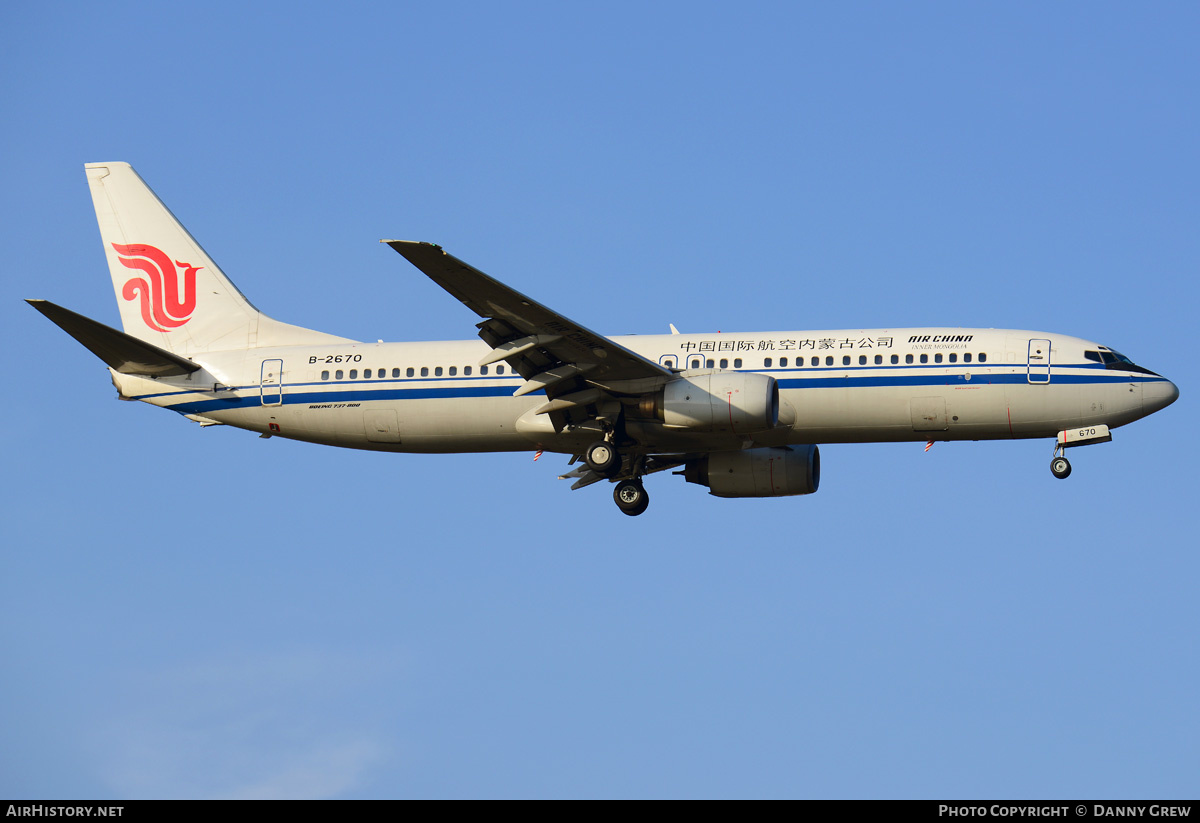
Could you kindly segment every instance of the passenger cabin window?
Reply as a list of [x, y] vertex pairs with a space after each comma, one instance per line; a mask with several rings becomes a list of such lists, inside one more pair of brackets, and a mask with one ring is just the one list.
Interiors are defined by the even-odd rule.
[[907, 364], [912, 364], [914, 361], [914, 356], [911, 354], [907, 354], [905, 358], [906, 365]]
[[940, 353], [938, 353], [934, 355], [934, 361], [935, 363], [939, 363], [943, 362], [943, 355]]
[[724, 369], [729, 367], [728, 366], [728, 360], [724, 358], [720, 360], [720, 368]]
[[341, 370], [336, 370], [335, 373], [335, 379], [339, 380], [343, 379], [343, 371]]
[[434, 374], [439, 377], [442, 376], [443, 372], [443, 367], [438, 366], [440, 367], [435, 367]]
[[964, 363], [970, 363], [972, 360], [972, 353], [964, 353], [963, 358]]
[[831, 356], [827, 356], [826, 359], [826, 365], [828, 366], [832, 366], [834, 362], [834, 358]]
[[957, 354], [955, 353], [950, 353], [948, 357], [949, 362], [952, 363], [956, 363], [957, 361]]
[[928, 363], [928, 355], [926, 354], [921, 354], [920, 357], [920, 361], [923, 365], [924, 364]]
[[780, 357], [780, 367], [785, 368], [788, 366], [789, 360], [787, 357]]
[[422, 377], [426, 377], [429, 375], [429, 371], [428, 367], [422, 367], [421, 366], [420, 373]]
[[415, 371], [413, 367], [408, 367], [406, 370], [406, 376], [408, 377], [412, 377], [415, 375]]
[[706, 368], [714, 368], [714, 360], [709, 358], [706, 362]]
[[815, 367], [819, 365], [820, 360], [818, 356], [813, 356], [810, 361], [810, 365]]
[[693, 369], [697, 369], [701, 367], [702, 361], [697, 358], [693, 358], [690, 362], [689, 368]]
[[899, 356], [896, 354], [892, 354], [890, 357], [890, 364], [899, 364]]
[[843, 357], [843, 362], [842, 360], [843, 365], [850, 365], [851, 361], [851, 357], [847, 355]]
[[357, 379], [358, 373], [357, 369], [350, 370], [349, 377], [351, 379]]
[[866, 365], [867, 363], [867, 356], [865, 355], [860, 355], [859, 358], [859, 365]]
[[878, 354], [874, 358], [874, 364], [879, 365], [883, 363], [883, 356]]
[[764, 368], [768, 368], [772, 367], [773, 359], [769, 357], [764, 359]]
[[327, 370], [325, 370], [321, 372], [321, 379], [324, 380], [329, 380], [330, 376], [330, 372]]
[[472, 368], [471, 366], [468, 366], [464, 367], [464, 375], [469, 377], [472, 373]]
[[449, 376], [456, 376], [457, 372], [457, 367], [449, 367]]
[[487, 375], [489, 370], [489, 366], [481, 366], [480, 369], [480, 374], [483, 375]]
[[734, 369], [738, 369], [742, 368], [742, 359], [736, 358], [734, 361]]
[[984, 353], [980, 353], [978, 357], [978, 361], [982, 363], [982, 362], [986, 362], [988, 356]]
[[392, 371], [392, 377], [395, 378], [399, 378], [400, 376], [400, 369], [398, 368], [393, 368]]
[[496, 368], [496, 374], [499, 375], [503, 375], [505, 370], [503, 365], [498, 365]]

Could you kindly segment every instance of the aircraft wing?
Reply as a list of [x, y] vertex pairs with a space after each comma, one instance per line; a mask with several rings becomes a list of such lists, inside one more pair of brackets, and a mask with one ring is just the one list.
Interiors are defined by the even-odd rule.
[[515, 392], [516, 396], [544, 389], [551, 402], [544, 408], [560, 430], [563, 422], [577, 422], [597, 416], [596, 386], [607, 395], [644, 393], [673, 377], [673, 372], [544, 306], [443, 251], [440, 246], [422, 242], [383, 240], [431, 279], [482, 318], [478, 335], [494, 349], [480, 364], [484, 365], [505, 360], [527, 381]]

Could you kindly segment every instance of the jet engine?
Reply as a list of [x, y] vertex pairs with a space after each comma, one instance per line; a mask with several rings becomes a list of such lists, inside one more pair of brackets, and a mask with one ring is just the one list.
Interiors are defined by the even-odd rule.
[[638, 409], [643, 417], [659, 419], [665, 427], [701, 432], [730, 432], [739, 434], [766, 431], [778, 426], [780, 405], [778, 384], [772, 376], [756, 373], [717, 372], [678, 378], [670, 382], [658, 393], [642, 399]]
[[715, 452], [686, 465], [683, 474], [686, 481], [709, 487], [711, 495], [727, 498], [787, 496], [809, 494], [817, 491], [820, 478], [820, 459], [818, 446], [813, 445], [804, 446], [760, 448], [731, 452]]

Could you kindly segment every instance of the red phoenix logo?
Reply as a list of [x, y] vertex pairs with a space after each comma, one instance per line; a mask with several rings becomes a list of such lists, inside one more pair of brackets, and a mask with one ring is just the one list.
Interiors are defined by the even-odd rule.
[[[120, 262], [126, 267], [144, 272], [145, 276], [136, 276], [124, 283], [121, 296], [130, 301], [140, 297], [141, 316], [148, 327], [159, 331], [168, 332], [187, 323], [196, 306], [196, 272], [201, 268], [173, 260], [160, 250], [152, 246], [136, 244], [127, 245], [111, 244], [120, 257]], [[180, 277], [176, 267], [182, 272], [182, 300], [180, 296]]]

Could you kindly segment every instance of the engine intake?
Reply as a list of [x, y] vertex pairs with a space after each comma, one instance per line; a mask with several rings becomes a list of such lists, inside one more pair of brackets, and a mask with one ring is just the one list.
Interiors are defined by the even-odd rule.
[[820, 461], [819, 448], [813, 444], [808, 446], [759, 448], [733, 452], [715, 452], [687, 464], [683, 473], [685, 481], [709, 487], [711, 495], [728, 498], [789, 496], [808, 494], [818, 491], [820, 477]]

